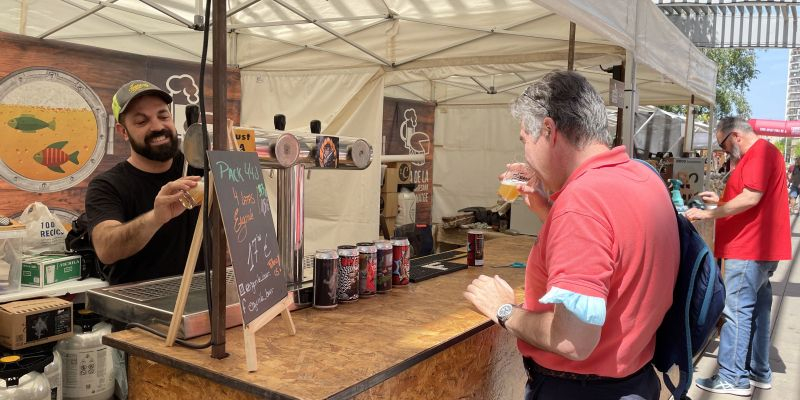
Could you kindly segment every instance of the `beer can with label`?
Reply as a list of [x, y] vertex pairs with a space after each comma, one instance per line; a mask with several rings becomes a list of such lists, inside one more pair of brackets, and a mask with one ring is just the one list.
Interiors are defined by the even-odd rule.
[[410, 249], [409, 240], [405, 237], [395, 237], [392, 239], [393, 253], [393, 260], [392, 283], [393, 287], [401, 286], [405, 286], [409, 284], [410, 260]]
[[484, 234], [482, 231], [474, 230], [467, 231], [468, 239], [467, 249], [468, 247], [467, 261], [469, 266], [484, 266]]
[[337, 297], [339, 302], [353, 302], [358, 300], [359, 296], [359, 254], [356, 246], [350, 245], [342, 245], [337, 247], [339, 259]]
[[381, 240], [375, 242], [377, 250], [377, 286], [376, 288], [378, 293], [386, 293], [390, 291], [392, 287], [393, 251], [393, 247], [391, 242], [387, 240]]
[[373, 242], [362, 242], [357, 244], [357, 248], [359, 252], [359, 298], [370, 297], [376, 295], [377, 277], [377, 248]]
[[338, 255], [336, 250], [317, 250], [315, 254], [314, 270], [313, 274], [314, 284], [313, 307], [324, 309], [335, 308], [337, 304], [338, 276]]

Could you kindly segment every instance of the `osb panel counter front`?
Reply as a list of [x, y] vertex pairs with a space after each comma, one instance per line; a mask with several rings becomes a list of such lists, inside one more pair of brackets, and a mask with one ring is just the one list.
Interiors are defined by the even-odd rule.
[[[178, 346], [166, 348], [162, 339], [136, 329], [114, 333], [103, 338], [106, 344], [125, 350], [130, 355], [129, 378], [131, 399], [193, 398], [267, 399], [382, 399], [521, 398], [524, 389], [525, 373], [513, 337], [471, 308], [462, 294], [467, 285], [480, 274], [500, 274], [517, 290], [518, 302], [522, 302], [524, 269], [492, 268], [526, 260], [533, 241], [532, 237], [518, 236], [485, 241], [486, 266], [470, 268], [368, 298], [330, 310], [305, 309], [292, 313], [298, 334], [289, 336], [279, 321], [273, 321], [257, 333], [259, 367], [257, 372], [246, 373], [241, 327], [226, 331], [226, 349], [231, 355], [223, 360], [211, 359], [209, 350], [194, 350]], [[207, 337], [195, 339], [199, 343], [205, 342]]]

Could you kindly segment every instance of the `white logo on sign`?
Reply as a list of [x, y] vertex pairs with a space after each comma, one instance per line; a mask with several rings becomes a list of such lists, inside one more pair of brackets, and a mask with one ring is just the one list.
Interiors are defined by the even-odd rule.
[[[408, 150], [408, 154], [412, 155], [421, 154], [427, 156], [430, 152], [430, 138], [426, 132], [416, 132], [417, 120], [416, 109], [410, 108], [404, 111], [404, 120], [400, 126], [400, 136], [404, 143], [404, 147]], [[425, 160], [412, 162], [414, 165], [421, 166], [425, 164]]]

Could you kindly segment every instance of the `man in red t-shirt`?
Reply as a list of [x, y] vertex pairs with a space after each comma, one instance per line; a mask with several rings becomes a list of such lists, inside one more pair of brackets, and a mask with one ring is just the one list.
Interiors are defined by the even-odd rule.
[[706, 203], [719, 203], [718, 207], [711, 210], [691, 209], [685, 213], [688, 219], [716, 219], [715, 255], [725, 259], [726, 306], [724, 312], [725, 322], [721, 330], [718, 361], [719, 371], [717, 375], [695, 381], [698, 387], [712, 392], [749, 396], [754, 388], [771, 389], [771, 371], [769, 363], [770, 335], [770, 317], [772, 298], [770, 279], [779, 261], [791, 259], [791, 243], [786, 178], [783, 157], [779, 150], [769, 142], [758, 138], [746, 120], [738, 117], [725, 117], [718, 122], [716, 134], [720, 147], [728, 153], [735, 167], [731, 173], [721, 200], [714, 192], [704, 192], [700, 194]]
[[[520, 136], [529, 172], [538, 177], [517, 188], [526, 195], [527, 205], [544, 221], [537, 243], [530, 252], [526, 268], [525, 303], [516, 307], [514, 290], [500, 277], [481, 276], [468, 286], [465, 296], [480, 312], [498, 323], [518, 338], [518, 344], [529, 378], [526, 389], [526, 399], [659, 399], [660, 384], [650, 363], [654, 352], [656, 331], [670, 305], [679, 262], [679, 241], [674, 211], [662, 181], [644, 165], [629, 158], [624, 147], [609, 149], [610, 140], [603, 101], [585, 78], [573, 72], [551, 72], [529, 87], [514, 103], [512, 112], [521, 122]], [[547, 198], [537, 186], [539, 181], [552, 194]]]

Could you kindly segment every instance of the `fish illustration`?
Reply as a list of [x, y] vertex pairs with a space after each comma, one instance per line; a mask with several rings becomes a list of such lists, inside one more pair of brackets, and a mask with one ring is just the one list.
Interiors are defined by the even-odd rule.
[[37, 153], [32, 158], [38, 163], [46, 167], [55, 172], [63, 173], [65, 172], [60, 166], [69, 161], [77, 165], [79, 164], [78, 159], [79, 152], [77, 150], [69, 155], [61, 149], [68, 143], [68, 141], [54, 142]]
[[48, 128], [55, 131], [56, 126], [55, 117], [50, 122], [46, 122], [37, 118], [33, 115], [29, 114], [21, 114], [21, 115], [8, 121], [8, 126], [14, 129], [16, 129], [24, 133], [34, 133], [41, 129]]

